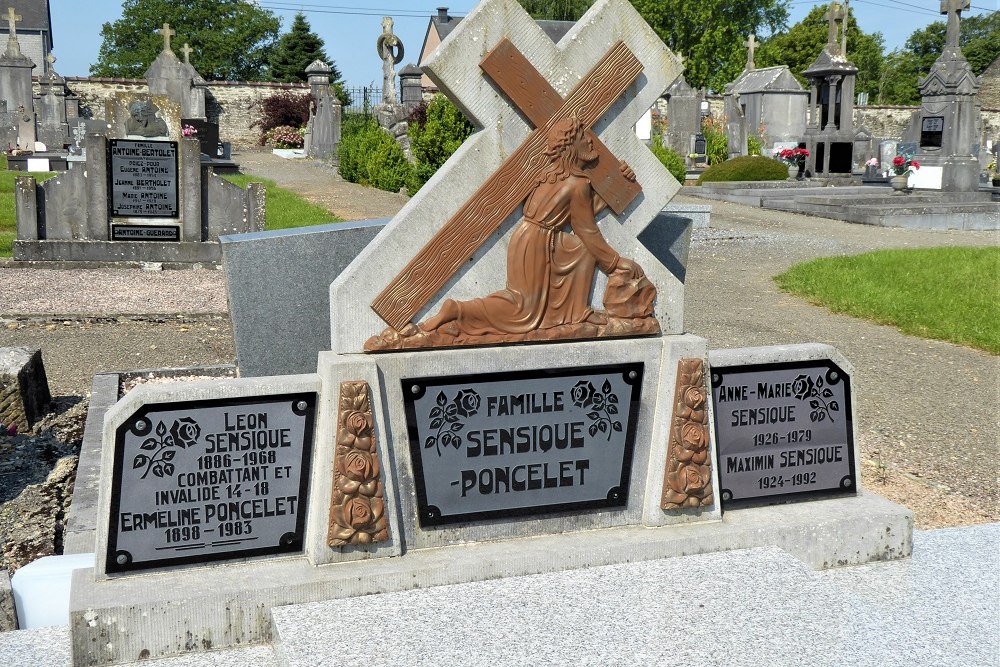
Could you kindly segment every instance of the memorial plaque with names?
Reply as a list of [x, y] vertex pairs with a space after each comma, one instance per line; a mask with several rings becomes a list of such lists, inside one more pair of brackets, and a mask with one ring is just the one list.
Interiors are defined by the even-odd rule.
[[431, 526], [555, 512], [624, 507], [627, 501], [643, 371], [643, 363], [428, 378], [402, 379], [402, 386], [421, 526]]
[[110, 216], [122, 217], [175, 218], [179, 216], [178, 197], [178, 143], [173, 141], [150, 141], [111, 139], [109, 143], [109, 200]]
[[712, 386], [720, 485], [723, 508], [799, 500], [856, 492], [856, 478], [849, 376], [830, 360], [809, 361], [712, 368]]
[[944, 117], [923, 117], [921, 124], [920, 147], [941, 147], [942, 143], [944, 126]]
[[316, 394], [306, 393], [145, 405], [118, 428], [115, 439], [115, 455], [106, 570], [111, 573], [245, 557], [302, 552], [315, 416]]
[[143, 224], [139, 225], [111, 224], [112, 233], [111, 240], [116, 241], [157, 241], [180, 242], [180, 225], [149, 225]]

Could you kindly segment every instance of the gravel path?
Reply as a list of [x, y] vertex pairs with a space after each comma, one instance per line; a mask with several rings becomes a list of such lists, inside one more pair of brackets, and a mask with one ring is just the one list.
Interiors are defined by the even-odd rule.
[[[1000, 520], [998, 481], [1000, 359], [975, 350], [904, 335], [893, 329], [834, 314], [777, 291], [770, 278], [795, 263], [820, 256], [858, 253], [881, 248], [997, 244], [998, 234], [986, 232], [927, 232], [869, 227], [712, 201], [712, 230], [696, 230], [691, 247], [685, 303], [685, 321], [688, 331], [706, 337], [713, 348], [821, 341], [836, 346], [854, 366], [865, 483], [916, 510], [919, 526], [930, 527]], [[86, 394], [94, 371], [234, 362], [235, 356], [227, 310], [223, 271], [59, 270], [0, 268], [0, 346], [25, 345], [41, 347], [54, 395]], [[305, 161], [286, 161], [261, 152], [238, 157], [246, 171], [265, 175], [350, 219], [391, 216], [406, 198], [342, 182], [327, 166]], [[89, 319], [65, 315], [110, 315], [119, 317]], [[678, 197], [676, 201], [706, 203], [699, 198]], [[129, 317], [151, 313], [159, 317]]]

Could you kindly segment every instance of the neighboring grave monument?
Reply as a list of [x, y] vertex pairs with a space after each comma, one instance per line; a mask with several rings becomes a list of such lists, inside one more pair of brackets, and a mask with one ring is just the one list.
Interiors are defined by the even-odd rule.
[[46, 59], [49, 64], [46, 73], [41, 76], [39, 82], [40, 94], [34, 101], [37, 118], [37, 139], [44, 144], [49, 151], [62, 150], [72, 142], [70, 128], [79, 118], [79, 98], [68, 95], [65, 79], [58, 74], [54, 67], [56, 59], [50, 52]]
[[10, 147], [25, 150], [33, 150], [36, 139], [35, 128], [35, 117], [32, 90], [32, 70], [37, 65], [21, 52], [16, 33], [16, 24], [22, 18], [9, 6], [7, 13], [3, 18], [9, 24], [9, 34], [5, 50], [0, 57], [0, 102], [6, 105], [0, 112], [5, 112], [3, 123], [8, 146], [2, 148]]
[[[722, 360], [715, 379], [705, 339], [683, 333], [683, 270], [665, 265], [658, 215], [679, 186], [631, 128], [680, 72], [680, 64], [627, 0], [598, 0], [557, 45], [551, 41], [515, 0], [485, 0], [457, 26], [426, 64], [427, 73], [479, 128], [330, 285], [331, 349], [320, 353], [315, 373], [139, 387], [108, 409], [104, 423], [95, 568], [74, 573], [71, 606], [73, 660], [98, 665], [272, 640], [270, 608], [286, 604], [727, 549], [779, 544], [816, 568], [908, 555], [913, 515], [889, 502], [858, 492], [857, 447], [848, 363], [827, 346], [791, 346], [739, 351]], [[726, 489], [720, 486], [712, 414], [743, 427], [727, 434], [727, 473], [745, 473], [729, 488], [731, 500], [752, 504], [822, 498], [822, 502], [723, 513]], [[405, 348], [408, 340], [433, 349], [364, 351], [373, 336]], [[765, 433], [772, 462], [739, 449]], [[709, 380], [724, 396], [713, 409]], [[657, 326], [629, 329], [631, 319]]]
[[735, 80], [726, 86], [724, 92], [724, 101], [730, 157], [748, 154], [748, 135], [755, 135], [766, 147], [778, 143], [799, 142], [805, 134], [805, 114], [807, 95], [786, 65], [755, 69], [754, 54], [757, 43], [754, 34], [744, 43], [748, 51], [744, 72]]
[[847, 58], [845, 47], [846, 37], [841, 38], [841, 30], [846, 35], [848, 14], [843, 5], [832, 1], [824, 17], [828, 23], [828, 39], [816, 60], [804, 73], [810, 84], [808, 124], [805, 131], [807, 146], [810, 152], [806, 166], [813, 174], [825, 176], [838, 175], [849, 176], [867, 153], [869, 149], [865, 148], [865, 155], [855, 155], [855, 141], [857, 137], [853, 119], [855, 81], [858, 70]]
[[150, 95], [167, 97], [179, 104], [181, 117], [185, 119], [206, 119], [206, 96], [205, 81], [189, 62], [191, 47], [185, 43], [183, 51], [185, 59], [183, 63], [171, 49], [171, 38], [177, 34], [166, 22], [159, 31], [163, 37], [163, 49], [147, 70], [145, 74]]
[[705, 155], [704, 147], [698, 145], [698, 139], [701, 135], [702, 103], [705, 99], [704, 92], [690, 86], [682, 73], [668, 89], [664, 96], [667, 101], [667, 116], [666, 145], [680, 155], [685, 156], [692, 154]]
[[383, 82], [382, 87], [382, 101], [375, 109], [377, 115], [382, 126], [388, 128], [400, 121], [403, 110], [399, 102], [397, 91], [395, 66], [404, 60], [404, 46], [402, 41], [393, 31], [393, 18], [386, 16], [382, 18], [383, 31], [376, 40], [376, 50], [382, 63]]
[[959, 47], [960, 13], [970, 7], [969, 0], [941, 0], [940, 11], [948, 16], [945, 48], [926, 77], [919, 82], [921, 97], [921, 108], [914, 116], [914, 123], [919, 131], [919, 146], [915, 157], [922, 167], [914, 177], [914, 187], [957, 192], [972, 192], [978, 189], [979, 173], [977, 125], [979, 110], [976, 98], [979, 82]]
[[332, 70], [324, 61], [316, 60], [305, 70], [310, 88], [311, 99], [310, 116], [306, 133], [306, 154], [310, 157], [325, 160], [334, 155], [340, 140], [341, 122], [341, 105], [330, 84], [330, 77]]

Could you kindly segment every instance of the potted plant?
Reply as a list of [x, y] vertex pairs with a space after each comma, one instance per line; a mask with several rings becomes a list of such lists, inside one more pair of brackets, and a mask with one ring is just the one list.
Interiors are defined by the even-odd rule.
[[893, 175], [890, 179], [890, 184], [894, 190], [894, 194], [903, 194], [907, 188], [907, 182], [910, 171], [916, 171], [920, 167], [919, 162], [909, 157], [898, 155], [893, 158], [892, 165]]
[[774, 157], [784, 162], [788, 165], [789, 180], [793, 179], [802, 180], [805, 167], [805, 160], [809, 155], [809, 151], [805, 148], [797, 147], [795, 148], [789, 148], [775, 149], [774, 153]]
[[991, 181], [993, 187], [1000, 187], [1000, 173], [998, 173], [998, 160], [995, 160], [986, 165], [986, 169], [989, 174]]

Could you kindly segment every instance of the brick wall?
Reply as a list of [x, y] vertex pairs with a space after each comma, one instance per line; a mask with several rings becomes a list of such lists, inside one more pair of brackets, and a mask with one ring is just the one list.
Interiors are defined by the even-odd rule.
[[[259, 117], [259, 101], [278, 92], [291, 91], [307, 95], [309, 90], [306, 84], [239, 82], [218, 81], [208, 83], [206, 97], [206, 112], [209, 120], [219, 124], [220, 140], [231, 142], [236, 147], [256, 146], [260, 135], [260, 130], [252, 126]], [[67, 77], [67, 86], [70, 92], [80, 97], [82, 109], [90, 110], [84, 114], [94, 117], [103, 117], [106, 100], [115, 93], [146, 93], [148, 89], [145, 80], [129, 79]]]

